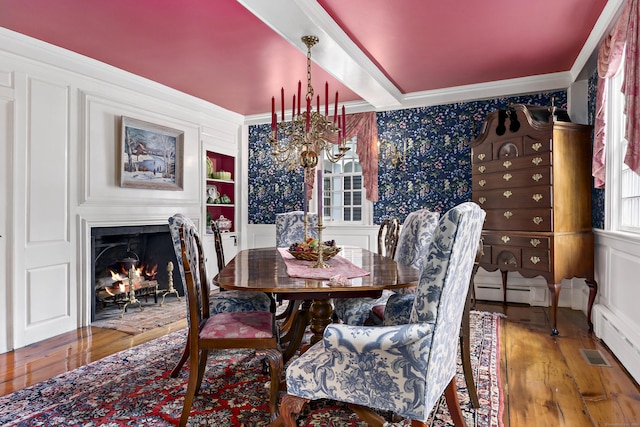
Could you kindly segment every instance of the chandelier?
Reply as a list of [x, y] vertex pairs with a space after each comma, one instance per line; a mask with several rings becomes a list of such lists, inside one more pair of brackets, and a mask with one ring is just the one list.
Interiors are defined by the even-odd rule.
[[[277, 161], [286, 165], [291, 170], [301, 166], [307, 171], [316, 167], [319, 157], [323, 156], [334, 164], [341, 159], [349, 149], [345, 144], [345, 131], [346, 127], [345, 110], [343, 105], [340, 115], [338, 109], [338, 92], [336, 91], [334, 104], [333, 115], [329, 115], [328, 83], [325, 82], [324, 115], [321, 110], [321, 101], [319, 93], [315, 100], [315, 110], [311, 107], [314, 103], [314, 89], [311, 82], [311, 48], [320, 40], [315, 36], [303, 36], [301, 39], [307, 48], [307, 86], [305, 98], [306, 110], [301, 112], [301, 84], [299, 80], [297, 95], [293, 94], [290, 121], [285, 120], [285, 100], [284, 87], [281, 91], [281, 112], [280, 121], [276, 112], [275, 97], [272, 97], [272, 117], [269, 141], [272, 148], [272, 154]], [[337, 151], [333, 149], [337, 146]]]

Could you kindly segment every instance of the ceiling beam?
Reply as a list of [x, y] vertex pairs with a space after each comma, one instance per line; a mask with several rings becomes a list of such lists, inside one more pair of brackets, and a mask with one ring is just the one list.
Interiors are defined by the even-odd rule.
[[403, 95], [356, 45], [315, 0], [237, 0], [241, 4], [272, 29], [306, 55], [307, 50], [300, 38], [305, 35], [313, 35], [319, 37], [319, 43], [312, 49], [312, 61], [360, 96], [376, 110], [395, 109], [400, 108]]

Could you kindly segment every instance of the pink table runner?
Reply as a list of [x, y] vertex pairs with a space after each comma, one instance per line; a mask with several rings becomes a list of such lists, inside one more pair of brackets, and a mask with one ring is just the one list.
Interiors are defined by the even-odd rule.
[[370, 275], [370, 273], [357, 266], [350, 261], [338, 255], [324, 262], [331, 266], [328, 268], [311, 268], [315, 261], [309, 261], [299, 260], [293, 257], [287, 250], [287, 248], [278, 248], [287, 268], [287, 274], [291, 277], [324, 280], [328, 280], [336, 276], [342, 276], [348, 279]]

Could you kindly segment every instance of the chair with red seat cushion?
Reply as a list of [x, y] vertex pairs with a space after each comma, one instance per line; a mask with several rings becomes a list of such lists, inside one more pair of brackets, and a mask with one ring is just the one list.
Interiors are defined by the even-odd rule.
[[279, 349], [278, 334], [274, 313], [267, 311], [257, 311], [231, 312], [211, 314], [209, 302], [210, 286], [206, 276], [205, 262], [201, 243], [195, 226], [188, 218], [184, 218], [183, 223], [179, 230], [182, 264], [184, 268], [186, 298], [188, 305], [188, 343], [190, 356], [189, 369], [189, 378], [179, 426], [186, 426], [193, 401], [200, 388], [206, 367], [207, 357], [210, 350], [247, 348], [245, 349], [255, 349], [256, 353], [267, 359], [270, 373], [270, 408], [272, 421], [277, 417], [277, 408], [279, 387], [283, 366], [283, 358]]

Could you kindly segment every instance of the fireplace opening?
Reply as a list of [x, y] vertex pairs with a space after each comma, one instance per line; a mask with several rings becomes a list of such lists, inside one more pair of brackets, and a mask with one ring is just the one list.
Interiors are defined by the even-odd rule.
[[[171, 270], [173, 284], [181, 297], [183, 293], [181, 280], [176, 257], [168, 225], [145, 225], [141, 226], [91, 227], [91, 257], [92, 261], [91, 272], [91, 323], [100, 317], [102, 310], [122, 309], [129, 299], [129, 284], [133, 284], [136, 293], [143, 299], [152, 298], [157, 302], [157, 295], [169, 289], [169, 275]], [[173, 268], [168, 268], [169, 262], [173, 263]]]

